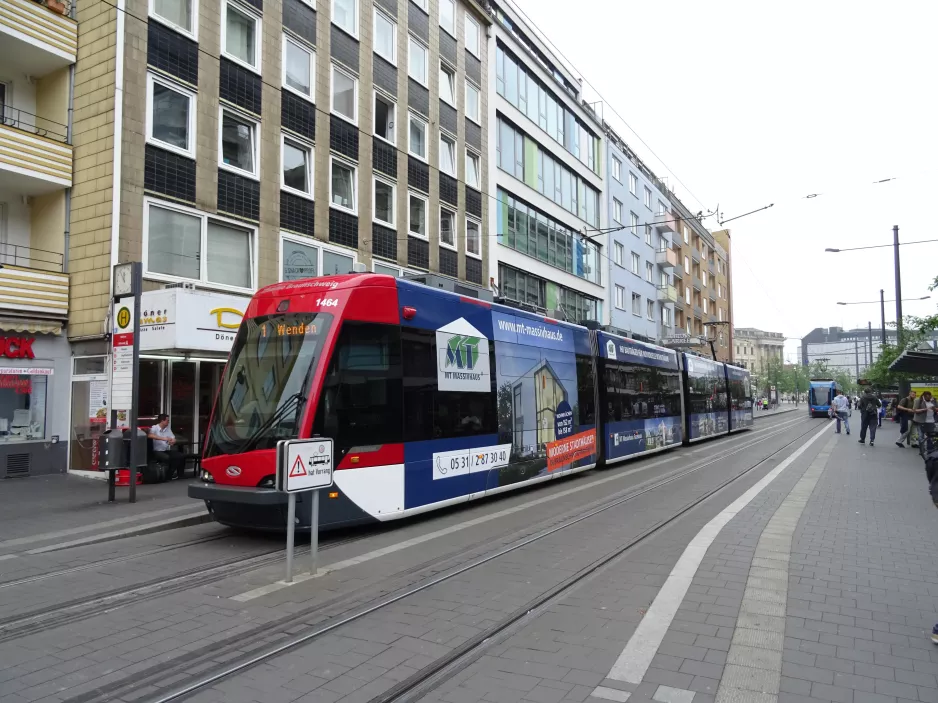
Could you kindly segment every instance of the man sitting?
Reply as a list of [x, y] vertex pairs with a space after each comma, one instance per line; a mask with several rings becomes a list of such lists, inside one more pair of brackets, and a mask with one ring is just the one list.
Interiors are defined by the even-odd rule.
[[147, 435], [153, 442], [153, 456], [159, 461], [169, 465], [169, 478], [184, 478], [185, 457], [175, 444], [175, 437], [169, 426], [169, 418], [167, 414], [162, 413], [157, 416], [157, 423], [151, 427]]

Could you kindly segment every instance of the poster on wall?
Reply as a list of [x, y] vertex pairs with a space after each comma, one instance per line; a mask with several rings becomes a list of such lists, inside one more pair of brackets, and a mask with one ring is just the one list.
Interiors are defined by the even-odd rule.
[[108, 383], [105, 379], [91, 381], [89, 385], [89, 418], [92, 425], [101, 424], [107, 424], [108, 418], [107, 397]]

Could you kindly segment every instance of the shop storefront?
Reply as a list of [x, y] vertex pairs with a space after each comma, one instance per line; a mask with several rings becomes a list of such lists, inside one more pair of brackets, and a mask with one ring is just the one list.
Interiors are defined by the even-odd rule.
[[[142, 425], [155, 423], [159, 413], [168, 413], [172, 430], [185, 451], [200, 452], [217, 388], [233, 341], [250, 298], [181, 288], [143, 292], [141, 303], [140, 367], [138, 381], [139, 420]], [[108, 417], [107, 395], [108, 381], [106, 357], [76, 357], [72, 379], [73, 431], [78, 439], [71, 456], [70, 468], [74, 470], [99, 469], [97, 439], [106, 428]], [[77, 407], [89, 420], [80, 428], [75, 420]]]
[[58, 323], [14, 321], [9, 324], [0, 319], [0, 479], [56, 473], [64, 473], [66, 467], [70, 352], [68, 341]]

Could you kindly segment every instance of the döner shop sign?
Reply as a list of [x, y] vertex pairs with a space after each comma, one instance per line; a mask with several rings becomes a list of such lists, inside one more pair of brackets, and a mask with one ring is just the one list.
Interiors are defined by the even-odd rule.
[[244, 312], [250, 299], [243, 296], [182, 289], [167, 289], [142, 293], [140, 318], [141, 340], [141, 351], [179, 350], [229, 352]]

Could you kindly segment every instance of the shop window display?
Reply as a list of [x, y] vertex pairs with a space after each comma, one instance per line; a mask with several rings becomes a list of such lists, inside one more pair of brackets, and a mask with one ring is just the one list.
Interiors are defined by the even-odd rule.
[[[43, 369], [5, 369], [0, 369], [0, 443], [4, 443], [45, 439], [46, 411], [46, 401], [48, 382], [48, 373], [35, 373]], [[16, 373], [20, 371], [29, 373]]]

